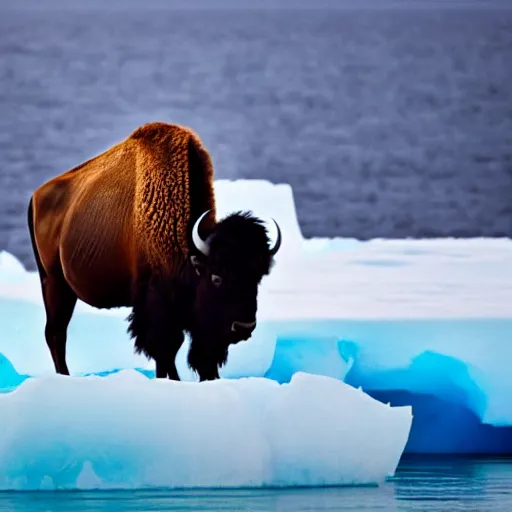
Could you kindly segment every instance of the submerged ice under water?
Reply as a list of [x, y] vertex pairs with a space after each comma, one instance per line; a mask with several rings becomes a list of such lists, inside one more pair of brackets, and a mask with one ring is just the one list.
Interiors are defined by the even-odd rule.
[[216, 182], [220, 216], [243, 205], [259, 215], [273, 215], [283, 227], [284, 239], [275, 269], [261, 286], [258, 326], [251, 340], [233, 347], [219, 383], [198, 384], [186, 364], [187, 339], [176, 360], [182, 383], [154, 381], [154, 364], [134, 354], [124, 321], [129, 310], [99, 311], [79, 303], [69, 329], [68, 363], [74, 378], [56, 377], [43, 336], [44, 317], [37, 274], [26, 271], [12, 255], [0, 254], [0, 414], [9, 420], [0, 425], [0, 488], [114, 487], [218, 485], [222, 486], [374, 483], [393, 473], [401, 453], [512, 453], [509, 358], [512, 327], [512, 242], [508, 240], [376, 240], [364, 243], [353, 240], [302, 239], [289, 186], [258, 182]]
[[475, 512], [508, 512], [512, 506], [512, 497], [510, 490], [512, 483], [511, 462], [494, 459], [481, 460], [448, 458], [430, 460], [405, 458], [399, 465], [396, 476], [381, 486], [356, 487], [262, 489], [214, 489], [170, 490], [159, 489], [124, 491], [95, 491], [44, 493], [0, 493], [0, 509], [19, 512], [115, 512], [121, 510], [128, 512], [154, 511], [193, 512], [243, 511], [252, 512], [309, 512], [313, 510], [329, 512], [348, 511], [417, 511], [442, 512], [462, 509]]

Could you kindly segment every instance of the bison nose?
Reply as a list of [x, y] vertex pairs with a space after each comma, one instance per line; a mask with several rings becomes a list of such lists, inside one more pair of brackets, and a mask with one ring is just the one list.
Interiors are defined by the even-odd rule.
[[233, 332], [247, 336], [249, 336], [254, 330], [256, 326], [256, 321], [250, 322], [246, 322], [234, 321], [232, 324], [231, 329]]

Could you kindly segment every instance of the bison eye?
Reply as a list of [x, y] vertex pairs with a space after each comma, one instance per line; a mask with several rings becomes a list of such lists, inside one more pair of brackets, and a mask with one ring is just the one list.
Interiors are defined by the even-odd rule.
[[220, 276], [213, 274], [211, 276], [212, 284], [213, 282], [214, 286], [219, 287], [222, 283], [222, 279]]

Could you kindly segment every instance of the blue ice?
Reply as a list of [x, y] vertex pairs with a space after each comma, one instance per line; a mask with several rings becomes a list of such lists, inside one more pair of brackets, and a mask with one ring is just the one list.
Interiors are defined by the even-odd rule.
[[104, 377], [94, 376], [73, 377], [49, 376], [27, 379], [15, 389], [0, 395], [0, 490], [111, 489], [223, 487], [302, 486], [378, 484], [394, 473], [410, 430], [411, 412], [409, 407], [389, 407], [337, 379], [297, 372], [287, 385], [265, 378], [226, 379], [203, 383], [151, 379], [134, 370], [123, 370]]
[[69, 329], [67, 360], [73, 377], [55, 376], [50, 355], [43, 338], [44, 318], [37, 275], [26, 270], [11, 254], [0, 253], [0, 489], [101, 488], [306, 485], [378, 483], [393, 473], [402, 453], [512, 453], [512, 377], [508, 363], [512, 355], [512, 241], [507, 239], [377, 240], [362, 242], [352, 239], [302, 239], [289, 186], [261, 182], [216, 182], [220, 216], [230, 210], [251, 207], [257, 214], [276, 217], [286, 234], [275, 269], [261, 286], [257, 328], [251, 340], [232, 347], [219, 382], [199, 384], [186, 363], [187, 339], [176, 360], [182, 383], [154, 380], [154, 364], [135, 354], [125, 328], [128, 309], [102, 313], [79, 302]]

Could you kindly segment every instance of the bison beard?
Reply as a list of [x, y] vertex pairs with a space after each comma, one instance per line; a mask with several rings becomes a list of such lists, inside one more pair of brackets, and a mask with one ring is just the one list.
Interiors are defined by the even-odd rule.
[[[139, 277], [134, 295], [133, 310], [129, 317], [129, 331], [135, 340], [135, 351], [156, 360], [156, 377], [179, 380], [174, 360], [184, 340], [184, 331], [190, 333], [191, 341], [187, 364], [199, 375], [201, 381], [219, 378], [218, 370], [226, 363], [229, 345], [250, 337], [250, 332], [237, 332], [232, 330], [233, 321], [250, 324], [256, 318], [258, 285], [265, 274], [269, 274], [272, 263], [273, 252], [269, 250], [269, 239], [262, 221], [247, 213], [235, 213], [215, 225], [208, 240], [209, 254], [193, 254], [172, 277], [153, 273]], [[213, 284], [212, 276], [221, 279], [221, 283]]]

